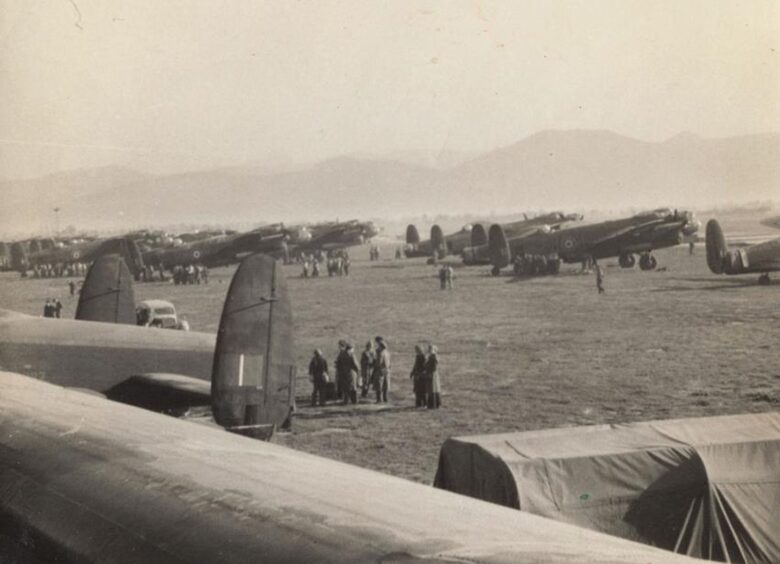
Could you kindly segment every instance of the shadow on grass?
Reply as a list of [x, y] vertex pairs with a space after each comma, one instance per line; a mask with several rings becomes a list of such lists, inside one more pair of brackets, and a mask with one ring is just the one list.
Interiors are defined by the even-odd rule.
[[745, 285], [757, 285], [757, 278], [751, 278], [741, 277], [735, 278], [713, 275], [712, 276], [694, 277], [669, 277], [669, 280], [685, 282], [707, 283], [711, 284], [716, 283], [720, 285], [732, 285], [736, 286]]
[[676, 280], [704, 283], [708, 285], [704, 286], [672, 286], [661, 288], [653, 288], [650, 292], [674, 292], [697, 291], [714, 291], [745, 288], [752, 287], [780, 287], [780, 280], [771, 280], [769, 284], [760, 284], [757, 279], [718, 279], [716, 284], [712, 283], [716, 281], [711, 281], [704, 279], [686, 279], [682, 278]]
[[378, 404], [372, 402], [354, 405], [328, 404], [321, 406], [314, 407], [307, 405], [299, 406], [297, 410], [293, 415], [294, 418], [304, 420], [311, 420], [350, 417], [357, 415], [378, 415], [388, 413], [394, 413], [416, 411], [417, 408], [411, 405]]

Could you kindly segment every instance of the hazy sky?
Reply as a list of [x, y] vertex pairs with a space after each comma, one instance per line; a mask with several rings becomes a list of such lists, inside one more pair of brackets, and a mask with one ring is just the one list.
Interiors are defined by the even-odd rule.
[[779, 2], [719, 1], [526, 1], [480, 2], [342, 1], [338, 2], [155, 0], [0, 0], [0, 177], [28, 177], [81, 166], [123, 164], [161, 171], [234, 164], [315, 160], [346, 153], [386, 153], [409, 149], [482, 151], [509, 144], [541, 129], [601, 128], [647, 140], [662, 140], [684, 130], [713, 137], [780, 130]]

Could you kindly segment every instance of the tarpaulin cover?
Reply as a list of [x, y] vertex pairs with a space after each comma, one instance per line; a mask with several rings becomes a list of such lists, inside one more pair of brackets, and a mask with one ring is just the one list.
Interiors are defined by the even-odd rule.
[[770, 413], [657, 421], [617, 425], [605, 425], [453, 438], [446, 441], [442, 447], [435, 482], [436, 487], [701, 558], [735, 562], [780, 562], [780, 413]]

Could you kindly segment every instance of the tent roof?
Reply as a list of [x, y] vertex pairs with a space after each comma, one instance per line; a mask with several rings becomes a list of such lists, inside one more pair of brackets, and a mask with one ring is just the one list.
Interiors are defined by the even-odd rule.
[[719, 445], [780, 439], [780, 413], [767, 413], [664, 420], [619, 424], [572, 427], [523, 432], [458, 437], [450, 440], [476, 444], [509, 463], [538, 458], [554, 458], [559, 459], [616, 454], [665, 447]]

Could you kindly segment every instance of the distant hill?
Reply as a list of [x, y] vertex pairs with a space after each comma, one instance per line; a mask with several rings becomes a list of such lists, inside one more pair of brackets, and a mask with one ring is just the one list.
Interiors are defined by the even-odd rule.
[[643, 142], [605, 130], [542, 131], [512, 145], [470, 158], [465, 153], [445, 155], [442, 160], [457, 163], [448, 167], [426, 165], [422, 152], [397, 153], [394, 158], [340, 157], [315, 164], [271, 169], [255, 166], [228, 167], [182, 174], [154, 176], [119, 167], [73, 171], [30, 180], [1, 182], [0, 233], [51, 230], [54, 205], [61, 207], [60, 224], [102, 230], [185, 223], [224, 224], [333, 218], [371, 217], [502, 212], [535, 209], [616, 209], [667, 206], [709, 206], [739, 202], [780, 199], [780, 134], [765, 134], [706, 140], [691, 134], [682, 134], [660, 143]]
[[591, 208], [652, 207], [662, 205], [705, 205], [713, 201], [726, 202], [780, 198], [780, 134], [770, 134], [707, 140], [688, 134], [679, 135], [663, 143], [642, 142], [609, 131], [584, 131], [547, 131], [536, 134], [508, 147], [493, 151], [449, 171], [450, 183], [462, 193], [472, 189], [479, 192], [491, 207], [513, 206], [517, 208], [540, 206], [551, 208]]

